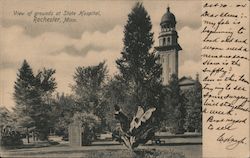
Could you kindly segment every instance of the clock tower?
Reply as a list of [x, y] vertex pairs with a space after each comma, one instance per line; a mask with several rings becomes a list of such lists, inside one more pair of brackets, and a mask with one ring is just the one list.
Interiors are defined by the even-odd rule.
[[155, 47], [156, 53], [158, 57], [159, 55], [159, 61], [162, 65], [162, 75], [163, 83], [164, 85], [168, 85], [171, 78], [171, 75], [175, 74], [178, 78], [178, 52], [182, 49], [180, 45], [178, 43], [178, 35], [176, 29], [176, 20], [174, 14], [170, 12], [170, 8], [168, 6], [166, 12], [163, 16], [162, 15], [160, 26], [161, 27], [161, 31], [158, 38], [159, 40], [159, 46]]

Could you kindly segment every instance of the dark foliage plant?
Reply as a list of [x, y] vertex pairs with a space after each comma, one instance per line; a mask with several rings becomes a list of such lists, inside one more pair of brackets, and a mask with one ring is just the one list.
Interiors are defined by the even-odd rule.
[[146, 143], [153, 138], [155, 132], [157, 128], [152, 122], [153, 114], [155, 112], [156, 108], [151, 108], [144, 112], [144, 109], [140, 106], [138, 106], [138, 109], [136, 114], [131, 121], [129, 119], [119, 106], [116, 105], [115, 108], [116, 112], [115, 113], [115, 118], [119, 121], [120, 125], [113, 133], [113, 135], [112, 135], [114, 139], [120, 142], [123, 142], [126, 147], [131, 150], [133, 150], [141, 144], [145, 144]]

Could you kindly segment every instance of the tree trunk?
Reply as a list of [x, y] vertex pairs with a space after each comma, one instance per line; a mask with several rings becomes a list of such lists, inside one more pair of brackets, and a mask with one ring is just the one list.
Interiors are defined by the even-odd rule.
[[33, 130], [32, 133], [33, 142], [35, 142], [35, 135]]
[[27, 143], [30, 143], [29, 138], [29, 131], [27, 127], [26, 129], [26, 133]]

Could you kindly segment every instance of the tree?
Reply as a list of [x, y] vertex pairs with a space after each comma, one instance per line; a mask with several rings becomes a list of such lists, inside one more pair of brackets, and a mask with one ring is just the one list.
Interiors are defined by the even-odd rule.
[[31, 95], [31, 88], [34, 84], [35, 78], [33, 74], [33, 72], [30, 66], [25, 59], [24, 61], [20, 69], [19, 68], [19, 72], [17, 75], [18, 77], [14, 87], [15, 91], [14, 94], [14, 98], [16, 103], [16, 107], [15, 108], [17, 112], [24, 113], [28, 113], [29, 108], [28, 107], [28, 102], [27, 97], [28, 99]]
[[172, 126], [174, 127], [175, 133], [184, 133], [184, 126], [186, 114], [186, 108], [184, 103], [185, 99], [184, 95], [182, 94], [180, 89], [178, 77], [174, 74], [171, 76], [170, 85], [169, 83], [170, 95], [170, 104], [165, 106], [170, 106], [169, 109], [173, 110], [172, 113]]
[[27, 128], [26, 131], [27, 139], [29, 134], [29, 128], [34, 127], [38, 133], [41, 139], [47, 139], [49, 128], [51, 124], [50, 114], [51, 110], [51, 97], [56, 87], [55, 79], [53, 75], [56, 71], [52, 69], [47, 69], [39, 70], [37, 75], [34, 75], [32, 69], [25, 59], [17, 75], [17, 81], [15, 82], [14, 89], [15, 87], [14, 97], [16, 104], [14, 111], [16, 112], [18, 118], [26, 118], [18, 120], [23, 127]]
[[185, 96], [186, 97], [188, 101], [187, 102], [187, 113], [185, 125], [188, 131], [196, 131], [201, 132], [202, 128], [202, 91], [202, 87], [199, 81], [197, 79], [193, 88], [188, 90], [184, 92]]
[[0, 121], [1, 119], [0, 125], [0, 129], [1, 131], [4, 127], [9, 126], [14, 126], [14, 122], [13, 118], [14, 120], [13, 116], [9, 110], [5, 107], [0, 107]]
[[19, 118], [29, 118], [31, 119], [26, 119], [26, 121], [20, 120], [18, 120], [22, 126], [22, 127], [26, 128], [26, 133], [27, 141], [29, 144], [29, 129], [33, 124], [33, 120], [32, 116], [35, 112], [35, 108], [32, 106], [37, 103], [40, 102], [38, 98], [37, 93], [33, 93], [35, 90], [34, 85], [35, 87], [35, 77], [32, 70], [30, 66], [26, 60], [25, 59], [17, 75], [18, 77], [14, 87], [15, 91], [14, 92], [14, 97], [16, 104], [14, 110]]
[[42, 140], [46, 140], [48, 135], [51, 128], [53, 128], [54, 124], [53, 118], [52, 107], [56, 104], [53, 102], [52, 95], [56, 88], [57, 84], [54, 77], [52, 76], [57, 72], [53, 69], [47, 69], [43, 68], [43, 69], [38, 71], [38, 73], [35, 78], [36, 82], [35, 81], [36, 92], [39, 98], [40, 102], [41, 103], [35, 104], [36, 112], [35, 110], [35, 115], [32, 116], [35, 121], [36, 130], [39, 134], [40, 139]]
[[109, 81], [106, 85], [104, 89], [104, 96], [106, 105], [105, 108], [103, 108], [105, 116], [105, 119], [108, 126], [109, 130], [113, 131], [114, 130], [117, 123], [117, 122], [114, 117], [114, 107], [117, 105], [119, 105], [127, 114], [129, 118], [132, 118], [134, 116], [137, 106], [134, 106], [134, 102], [131, 99], [131, 92], [123, 78], [121, 78], [118, 74], [111, 79]]
[[101, 124], [101, 121], [99, 117], [90, 112], [91, 113], [85, 112], [76, 112], [73, 117], [72, 120], [73, 123], [80, 123], [80, 124], [83, 128], [84, 131], [82, 136], [82, 141], [83, 145], [90, 145], [96, 136], [97, 131]]
[[163, 98], [164, 105], [161, 109], [161, 113], [162, 115], [161, 117], [163, 121], [161, 123], [163, 124], [160, 126], [164, 128], [161, 130], [166, 130], [165, 127], [171, 127], [173, 125], [175, 121], [174, 116], [174, 106], [171, 105], [171, 91], [169, 87], [168, 86], [164, 86], [162, 92], [164, 97]]
[[54, 118], [54, 122], [56, 122], [54, 128], [55, 132], [57, 135], [67, 137], [68, 135], [68, 126], [70, 123], [70, 121], [73, 116], [75, 111], [76, 111], [75, 102], [72, 96], [70, 95], [65, 95], [64, 93], [60, 94], [58, 92], [56, 96], [54, 99], [55, 105], [52, 110]]
[[121, 53], [122, 57], [116, 61], [121, 77], [125, 83], [131, 96], [130, 99], [134, 104], [135, 108], [140, 105], [147, 109], [153, 106], [158, 107], [161, 103], [160, 95], [162, 86], [160, 78], [162, 70], [161, 65], [157, 63], [157, 59], [154, 54], [149, 52], [153, 44], [153, 33], [151, 32], [152, 26], [151, 22], [150, 17], [144, 7], [141, 3], [136, 3], [128, 17], [127, 23], [124, 28], [123, 50]]
[[0, 107], [0, 121], [1, 119], [0, 126], [0, 145], [3, 146], [13, 146], [22, 145], [23, 143], [22, 141], [20, 132], [17, 131], [18, 127], [17, 127], [15, 114], [7, 109], [6, 107]]
[[34, 126], [34, 121], [31, 117], [27, 116], [24, 116], [20, 118], [19, 117], [18, 124], [20, 127], [24, 127], [26, 129], [24, 129], [26, 134], [27, 142], [28, 144], [30, 141], [29, 136], [30, 138], [29, 134], [31, 129], [34, 128], [35, 124]]
[[75, 111], [92, 113], [96, 115], [102, 119], [102, 121], [104, 120], [104, 116], [103, 115], [102, 110], [104, 106], [103, 90], [107, 76], [107, 68], [105, 64], [105, 62], [102, 62], [95, 66], [80, 67], [76, 68], [76, 71], [74, 75], [75, 85], [72, 86], [73, 92], [74, 90], [74, 95], [76, 103], [78, 106], [76, 110]]

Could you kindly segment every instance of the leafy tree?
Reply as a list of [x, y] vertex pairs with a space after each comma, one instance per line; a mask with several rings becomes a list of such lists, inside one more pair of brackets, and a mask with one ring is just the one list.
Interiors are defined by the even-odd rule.
[[159, 106], [161, 103], [160, 95], [162, 86], [160, 78], [162, 70], [160, 64], [157, 64], [157, 59], [153, 53], [150, 53], [153, 43], [153, 33], [151, 32], [152, 26], [151, 22], [150, 17], [144, 7], [141, 3], [136, 3], [128, 17], [127, 23], [124, 28], [123, 50], [121, 53], [122, 57], [116, 61], [121, 77], [125, 83], [129, 90], [128, 91], [131, 95], [130, 99], [135, 107], [136, 108], [139, 104], [147, 109], [153, 106]]
[[35, 86], [36, 88], [36, 94], [37, 92], [39, 99], [41, 97], [40, 102], [41, 103], [35, 104], [36, 112], [35, 110], [35, 115], [33, 115], [33, 120], [34, 118], [35, 122], [36, 129], [39, 134], [40, 139], [44, 140], [45, 138], [46, 140], [50, 129], [53, 128], [55, 122], [53, 120], [53, 116], [52, 109], [55, 105], [52, 98], [52, 94], [56, 88], [57, 83], [56, 82], [54, 77], [52, 76], [55, 74], [55, 70], [51, 69], [47, 69], [43, 68], [43, 69], [38, 71], [38, 73], [35, 78], [36, 82]]
[[75, 85], [72, 86], [73, 92], [74, 90], [74, 95], [77, 106], [78, 104], [76, 111], [92, 113], [96, 115], [102, 119], [103, 122], [104, 118], [102, 111], [105, 105], [104, 102], [103, 94], [103, 90], [107, 76], [107, 68], [105, 64], [105, 62], [102, 62], [95, 66], [81, 67], [76, 68], [76, 71], [74, 75]]
[[13, 123], [13, 118], [10, 111], [5, 107], [0, 107], [0, 121], [1, 119], [0, 125], [0, 129], [2, 129], [6, 126], [13, 126], [14, 122]]
[[131, 94], [130, 90], [126, 84], [126, 83], [123, 78], [121, 78], [118, 74], [108, 81], [109, 82], [105, 85], [104, 92], [105, 104], [105, 108], [103, 108], [103, 113], [106, 115], [104, 116], [109, 130], [113, 131], [114, 130], [116, 125], [118, 122], [115, 120], [114, 115], [114, 111], [115, 111], [114, 107], [117, 105], [119, 105], [127, 114], [130, 119], [132, 118], [136, 110], [137, 106], [134, 106], [134, 102], [131, 99]]
[[98, 128], [101, 124], [101, 122], [100, 118], [92, 113], [82, 112], [79, 112], [75, 113], [72, 119], [73, 124], [74, 123], [79, 122], [80, 124], [83, 128], [84, 129], [82, 141], [83, 145], [90, 145], [94, 139], [95, 139]]
[[[21, 127], [25, 127], [24, 131], [25, 131], [28, 144], [30, 141], [29, 136], [30, 138], [29, 134], [34, 128], [35, 125], [33, 124], [35, 123], [33, 119], [32, 118], [28, 116], [26, 116], [19, 118], [18, 123], [18, 125]], [[20, 128], [19, 129], [20, 131]]]
[[193, 88], [188, 90], [184, 92], [185, 96], [186, 97], [188, 101], [187, 102], [187, 115], [185, 125], [187, 129], [187, 130], [192, 131], [196, 131], [201, 132], [202, 128], [202, 111], [201, 113], [202, 107], [202, 88], [200, 83], [197, 79]]
[[21, 139], [21, 134], [17, 131], [17, 127], [14, 113], [10, 111], [6, 108], [4, 107], [0, 107], [0, 121], [1, 119], [0, 126], [0, 145], [3, 146], [13, 146], [20, 145], [23, 143]]
[[182, 94], [180, 89], [178, 77], [174, 74], [171, 76], [171, 80], [169, 85], [170, 93], [170, 98], [169, 105], [165, 105], [167, 106], [171, 106], [169, 108], [172, 112], [172, 116], [171, 114], [172, 119], [170, 120], [172, 123], [173, 128], [174, 126], [175, 133], [184, 133], [184, 126], [186, 114], [185, 100], [184, 100], [185, 98], [183, 94]]
[[[164, 96], [163, 99], [164, 105], [161, 109], [161, 115], [162, 113], [161, 119], [162, 117], [161, 127], [167, 127], [171, 127], [175, 121], [174, 118], [174, 108], [175, 107], [171, 106], [171, 91], [169, 87], [168, 86], [164, 86], [162, 92]], [[166, 130], [164, 128], [162, 129]]]
[[54, 128], [57, 135], [63, 136], [67, 137], [68, 133], [68, 126], [70, 123], [70, 121], [73, 116], [75, 111], [76, 111], [75, 102], [72, 96], [70, 95], [64, 95], [64, 93], [60, 94], [58, 92], [56, 96], [54, 99], [55, 105], [52, 110], [52, 111], [54, 115], [54, 122], [56, 122]]

